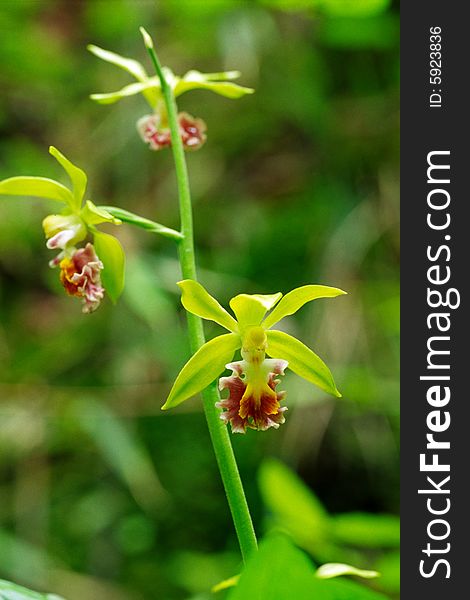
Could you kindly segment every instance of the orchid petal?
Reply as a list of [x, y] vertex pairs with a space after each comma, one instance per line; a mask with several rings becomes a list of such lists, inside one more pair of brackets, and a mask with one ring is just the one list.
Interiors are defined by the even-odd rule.
[[195, 281], [189, 279], [178, 282], [178, 286], [182, 289], [182, 296], [181, 301], [186, 310], [202, 318], [213, 321], [232, 332], [237, 332], [238, 328], [237, 323], [233, 317], [220, 305], [218, 301], [207, 292], [202, 285]]
[[157, 98], [154, 92], [161, 87], [156, 77], [143, 82], [138, 82], [130, 84], [115, 92], [91, 94], [90, 98], [100, 104], [112, 104], [120, 100], [120, 99], [148, 91], [152, 90], [151, 103], [153, 105]]
[[103, 223], [107, 222], [116, 225], [120, 225], [122, 222], [102, 207], [98, 207], [92, 202], [88, 200], [83, 208], [81, 212], [81, 218], [89, 225], [94, 225]]
[[87, 177], [83, 170], [77, 167], [66, 158], [58, 149], [50, 145], [49, 150], [50, 154], [57, 160], [69, 176], [72, 183], [74, 200], [70, 205], [73, 210], [78, 211], [80, 208], [85, 193], [87, 181]]
[[147, 74], [141, 63], [133, 59], [128, 58], [107, 50], [91, 44], [86, 47], [92, 54], [105, 61], [115, 65], [123, 69], [135, 77], [140, 81], [147, 79]]
[[118, 239], [114, 236], [97, 231], [94, 231], [94, 245], [96, 250], [96, 254], [103, 264], [103, 269], [101, 277], [104, 286], [112, 302], [115, 303], [122, 292], [124, 286], [125, 270], [125, 257], [123, 249]]
[[263, 323], [263, 327], [268, 329], [285, 317], [293, 314], [303, 306], [307, 302], [320, 298], [334, 297], [346, 294], [343, 290], [327, 286], [319, 285], [307, 285], [297, 288], [286, 294], [275, 308], [266, 318]]
[[272, 309], [282, 296], [281, 292], [270, 295], [256, 295], [240, 294], [231, 299], [230, 306], [234, 312], [242, 329], [253, 326], [259, 326], [266, 312]]
[[73, 196], [70, 190], [61, 184], [51, 179], [41, 177], [23, 176], [19, 176], [6, 179], [0, 182], [0, 194], [15, 196], [31, 196], [50, 199], [71, 205], [74, 200]]
[[203, 89], [208, 90], [225, 97], [232, 99], [237, 99], [242, 97], [245, 95], [254, 93], [254, 89], [241, 86], [231, 82], [223, 81], [211, 81], [204, 77], [204, 74], [195, 71], [191, 71], [175, 84], [174, 89], [175, 98], [188, 91], [196, 89]]
[[175, 406], [183, 402], [204, 389], [215, 380], [220, 373], [224, 371], [226, 363], [230, 362], [233, 357], [234, 353], [241, 345], [241, 341], [240, 336], [234, 333], [229, 333], [217, 337], [206, 343], [194, 354], [181, 370], [162, 409], [166, 410]]
[[290, 369], [298, 375], [310, 382], [316, 385], [321, 389], [337, 397], [342, 397], [336, 386], [332, 375], [329, 369], [323, 361], [311, 350], [301, 342], [295, 338], [283, 332], [272, 330], [266, 332], [268, 343], [266, 352], [269, 356], [283, 359], [288, 361]]
[[241, 76], [241, 72], [236, 70], [220, 72], [208, 73], [203, 73], [199, 71], [195, 70], [190, 70], [184, 75], [182, 79], [186, 81], [224, 81], [236, 79]]

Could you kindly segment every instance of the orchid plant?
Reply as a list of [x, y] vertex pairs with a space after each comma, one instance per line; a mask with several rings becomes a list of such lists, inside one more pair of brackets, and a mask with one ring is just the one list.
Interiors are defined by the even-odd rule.
[[[284, 318], [295, 313], [306, 303], [321, 298], [332, 298], [346, 294], [341, 289], [320, 285], [305, 285], [283, 295], [279, 292], [268, 295], [240, 293], [230, 300], [231, 314], [198, 283], [193, 237], [192, 208], [188, 175], [184, 151], [199, 149], [206, 139], [206, 126], [203, 120], [178, 111], [175, 98], [191, 90], [204, 89], [232, 99], [253, 93], [252, 89], [232, 83], [240, 72], [204, 73], [193, 70], [178, 78], [169, 68], [161, 66], [150, 35], [142, 29], [145, 44], [156, 73], [150, 77], [141, 63], [92, 45], [87, 47], [94, 55], [127, 71], [137, 80], [117, 92], [94, 94], [90, 98], [101, 104], [110, 104], [135, 94], [142, 94], [153, 112], [138, 120], [137, 129], [152, 151], [172, 147], [178, 184], [181, 230], [177, 231], [146, 218], [113, 206], [95, 204], [86, 196], [87, 176], [53, 146], [50, 151], [71, 179], [71, 189], [57, 181], [40, 177], [13, 177], [0, 182], [0, 194], [11, 196], [27, 196], [56, 201], [63, 207], [61, 211], [44, 217], [43, 226], [48, 249], [60, 251], [50, 262], [51, 267], [59, 269], [59, 278], [67, 293], [82, 300], [84, 313], [97, 309], [105, 294], [115, 303], [124, 286], [124, 252], [117, 238], [98, 229], [101, 224], [121, 225], [126, 223], [166, 237], [177, 244], [183, 280], [178, 283], [182, 293], [182, 303], [187, 312], [189, 342], [193, 355], [180, 372], [162, 409], [171, 409], [201, 391], [209, 429], [244, 560], [257, 550], [257, 541], [226, 425], [230, 423], [232, 432], [244, 433], [249, 429], [260, 431], [279, 427], [285, 420], [284, 392], [276, 389], [287, 366], [295, 373], [335, 397], [341, 397], [329, 369], [319, 356], [296, 338], [273, 328]], [[213, 321], [230, 332], [206, 342], [201, 319]], [[239, 349], [242, 359], [231, 362]], [[219, 391], [228, 390], [228, 396], [221, 399]], [[220, 377], [226, 368], [232, 371], [231, 375]]]

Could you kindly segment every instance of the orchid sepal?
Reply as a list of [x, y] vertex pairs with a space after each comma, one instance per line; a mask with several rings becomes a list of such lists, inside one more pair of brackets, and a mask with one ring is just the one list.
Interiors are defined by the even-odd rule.
[[16, 176], [0, 181], [0, 194], [10, 196], [28, 196], [52, 200], [71, 205], [74, 200], [73, 195], [69, 189], [57, 181], [48, 178], [29, 176]]
[[266, 331], [267, 341], [267, 348], [266, 353], [272, 357], [278, 357], [280, 356], [289, 362], [289, 368], [298, 375], [304, 379], [312, 383], [324, 391], [338, 398], [342, 396], [337, 388], [330, 370], [326, 365], [321, 358], [305, 345], [294, 337], [281, 331], [274, 330]]
[[320, 285], [306, 285], [297, 288], [286, 294], [263, 322], [263, 326], [268, 329], [285, 317], [293, 314], [299, 310], [305, 303], [322, 298], [331, 298], [346, 294], [348, 293], [338, 288]]
[[177, 377], [168, 397], [161, 410], [165, 410], [175, 407], [204, 389], [213, 382], [224, 369], [226, 364], [232, 359], [236, 350], [240, 348], [240, 337], [234, 333], [229, 333], [217, 337], [204, 344], [189, 360], [182, 369]]

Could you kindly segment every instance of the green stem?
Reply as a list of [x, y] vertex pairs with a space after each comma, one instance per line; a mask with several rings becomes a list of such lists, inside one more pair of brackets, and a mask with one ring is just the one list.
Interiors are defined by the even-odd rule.
[[[220, 416], [215, 404], [220, 399], [216, 384], [214, 383], [202, 392], [204, 409], [214, 450], [237, 534], [243, 559], [246, 560], [257, 548], [257, 541], [243, 487], [226, 425], [220, 420]], [[188, 174], [183, 145], [179, 131], [176, 103], [172, 89], [168, 84], [154, 49], [151, 38], [141, 29], [149, 53], [160, 81], [168, 115], [179, 195], [182, 239], [178, 246], [182, 274], [185, 279], [197, 280], [193, 233], [192, 207]], [[191, 351], [196, 352], [205, 342], [202, 320], [191, 313], [187, 313], [188, 327]]]

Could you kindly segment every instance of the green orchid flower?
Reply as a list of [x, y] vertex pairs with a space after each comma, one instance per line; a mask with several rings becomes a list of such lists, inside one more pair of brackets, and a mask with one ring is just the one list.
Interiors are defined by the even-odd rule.
[[[307, 285], [294, 289], [283, 297], [281, 293], [269, 295], [254, 295], [240, 294], [230, 300], [230, 306], [236, 318], [231, 315], [197, 281], [185, 280], [178, 283], [182, 291], [182, 303], [187, 311], [204, 319], [211, 320], [228, 330], [228, 334], [221, 335], [204, 344], [192, 357], [181, 370], [162, 409], [166, 410], [180, 404], [209, 385], [227, 368], [232, 370], [232, 376], [219, 379], [219, 389], [229, 389], [229, 397], [216, 404], [223, 409], [221, 420], [230, 424], [233, 432], [245, 433], [247, 428], [265, 430], [271, 427], [278, 428], [285, 420], [283, 413], [288, 409], [279, 405], [285, 396], [285, 392], [276, 392], [278, 382], [277, 375], [283, 375], [287, 366], [298, 375], [336, 397], [341, 397], [330, 371], [321, 358], [300, 341], [288, 334], [271, 328], [285, 317], [293, 314], [308, 302], [320, 298], [333, 298], [347, 293], [339, 289], [321, 285]], [[243, 360], [230, 363], [235, 352], [240, 349]]]
[[[30, 196], [57, 201], [63, 205], [63, 209], [60, 213], [47, 216], [43, 221], [43, 227], [47, 240], [47, 248], [61, 251], [50, 263], [51, 267], [60, 266], [60, 279], [68, 294], [83, 299], [83, 312], [91, 312], [99, 306], [105, 290], [114, 303], [119, 296], [124, 286], [124, 253], [119, 241], [112, 235], [99, 231], [96, 226], [103, 223], [111, 223], [118, 225], [122, 222], [103, 207], [97, 206], [90, 200], [85, 200], [87, 177], [83, 171], [68, 160], [59, 150], [52, 146], [48, 150], [64, 169], [71, 180], [72, 190], [54, 180], [41, 177], [24, 176], [8, 178], [0, 182], [0, 194], [12, 196]], [[77, 244], [84, 241], [90, 234], [94, 240], [93, 244], [88, 243], [82, 248], [76, 248]]]
[[[96, 56], [103, 60], [121, 68], [133, 76], [137, 81], [115, 92], [92, 94], [89, 98], [101, 104], [111, 104], [130, 96], [138, 94], [142, 94], [152, 110], [152, 114], [143, 116], [137, 123], [137, 129], [142, 139], [153, 150], [160, 150], [171, 145], [171, 139], [166, 110], [159, 78], [155, 76], [149, 77], [143, 65], [137, 61], [103, 49], [94, 45], [88, 45], [88, 50]], [[173, 91], [175, 98], [189, 91], [200, 89], [207, 90], [231, 99], [237, 99], [254, 92], [253, 89], [241, 86], [231, 81], [241, 76], [239, 71], [229, 71], [214, 73], [205, 73], [195, 70], [191, 70], [181, 77], [177, 76], [167, 66], [163, 70], [166, 79]], [[194, 150], [200, 148], [206, 140], [206, 125], [202, 119], [195, 118], [185, 112], [179, 112], [178, 121], [183, 144], [186, 150]]]

